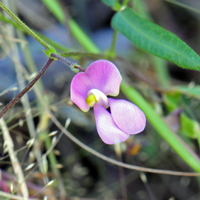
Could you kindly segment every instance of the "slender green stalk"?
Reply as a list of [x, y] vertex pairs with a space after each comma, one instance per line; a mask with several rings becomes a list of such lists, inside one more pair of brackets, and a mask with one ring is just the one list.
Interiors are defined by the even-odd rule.
[[167, 62], [164, 60], [160, 58], [153, 55], [151, 55], [151, 57], [152, 63], [156, 72], [156, 75], [160, 86], [165, 87], [165, 88], [170, 86], [169, 75], [167, 67]]
[[[87, 51], [91, 53], [100, 53], [100, 50], [96, 46], [91, 40], [83, 31], [73, 19], [69, 19], [68, 23], [69, 25], [70, 30], [72, 34], [76, 39], [84, 48]], [[42, 0], [43, 2], [52, 13], [60, 22], [60, 23], [64, 23], [65, 21], [65, 16], [62, 8], [56, 0], [52, 0], [50, 3], [48, 0]], [[53, 51], [52, 53], [54, 53]]]
[[[25, 45], [25, 47], [24, 45], [22, 49], [21, 47], [22, 52], [23, 52], [26, 64], [27, 67], [30, 73], [32, 74], [36, 72], [38, 72], [37, 68], [33, 59], [28, 45]], [[21, 31], [17, 31], [17, 34], [20, 39], [26, 41], [26, 39], [24, 33]], [[41, 93], [43, 91], [43, 87], [41, 79], [39, 79], [36, 84], [38, 85], [36, 86], [40, 89]]]
[[183, 3], [173, 0], [165, 0], [165, 1], [173, 4], [178, 6], [189, 10], [195, 13], [200, 14], [200, 10], [187, 5], [186, 5]]
[[171, 146], [179, 155], [183, 160], [195, 170], [200, 173], [200, 161], [198, 157], [192, 152], [190, 150], [187, 146], [186, 144], [185, 144], [173, 133], [172, 132], [160, 117], [160, 116], [157, 115], [153, 109], [148, 103], [135, 89], [128, 85], [124, 82], [122, 82], [121, 87], [121, 89], [123, 92], [128, 98], [130, 100], [141, 108], [145, 114], [148, 120], [151, 124], [158, 132]]
[[100, 53], [100, 50], [98, 48], [83, 31], [77, 24], [74, 20], [70, 19], [69, 22], [69, 26], [71, 31], [73, 35], [84, 48], [87, 51], [91, 53]]
[[61, 23], [64, 23], [65, 22], [65, 18], [64, 13], [59, 3], [57, 2], [59, 1], [54, 0], [48, 1], [50, 0], [42, 0], [42, 1], [46, 6], [55, 16]]
[[0, 7], [10, 16], [22, 27], [25, 31], [35, 39], [41, 44], [48, 50], [52, 49], [50, 50], [54, 49], [37, 35], [26, 25], [12, 12], [2, 3], [0, 1]]
[[122, 4], [124, 6], [128, 4], [129, 0], [124, 0]]
[[[42, 34], [36, 31], [34, 31], [40, 38], [48, 43], [53, 46], [57, 49], [61, 51], [69, 52], [68, 51], [70, 50], [65, 46], [60, 44], [48, 38]], [[8, 23], [12, 25], [16, 28], [22, 31], [23, 32], [27, 32], [24, 29], [15, 22], [11, 20], [10, 20], [5, 17], [0, 13], [0, 20], [2, 20], [4, 22]]]
[[109, 57], [114, 58], [115, 56], [115, 52], [116, 44], [117, 40], [118, 32], [117, 30], [114, 30], [113, 35], [111, 47], [109, 53]]
[[86, 70], [84, 69], [79, 65], [77, 63], [73, 63], [73, 62], [59, 55], [55, 54], [52, 53], [51, 56], [51, 58], [55, 58], [62, 62], [68, 66], [70, 67], [70, 69], [76, 73], [80, 72], [80, 71], [84, 72]]
[[101, 59], [105, 57], [105, 54], [102, 53], [101, 55], [99, 52], [99, 54], [84, 52], [62, 52], [58, 54], [63, 57], [74, 57], [78, 59], [79, 58], [87, 57], [88, 58], [97, 59]]

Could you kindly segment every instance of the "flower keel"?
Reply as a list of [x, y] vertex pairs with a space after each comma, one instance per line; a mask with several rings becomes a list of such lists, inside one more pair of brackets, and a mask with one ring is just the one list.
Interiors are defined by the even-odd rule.
[[95, 120], [96, 120], [97, 131], [100, 137], [104, 143], [109, 144], [114, 144], [122, 142], [128, 139], [129, 135], [122, 131], [116, 124], [112, 118], [111, 114], [103, 107], [101, 105], [97, 104], [95, 104], [94, 107]]

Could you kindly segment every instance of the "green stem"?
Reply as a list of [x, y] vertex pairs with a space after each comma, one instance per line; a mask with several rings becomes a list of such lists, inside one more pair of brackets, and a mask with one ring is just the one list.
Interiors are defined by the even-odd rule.
[[82, 30], [77, 24], [74, 20], [70, 19], [69, 22], [69, 26], [71, 31], [73, 35], [84, 48], [87, 51], [91, 53], [100, 53], [100, 51], [96, 46], [90, 39]]
[[122, 5], [124, 6], [128, 4], [129, 0], [124, 0]]
[[200, 10], [192, 7], [180, 2], [172, 0], [165, 0], [165, 1], [173, 4], [188, 10], [198, 14], [200, 14]]
[[126, 96], [127, 96], [129, 100], [136, 104], [142, 109], [146, 116], [148, 120], [151, 124], [158, 132], [171, 146], [179, 155], [183, 160], [195, 170], [200, 173], [200, 161], [198, 157], [188, 148], [186, 144], [177, 137], [168, 127], [161, 118], [157, 115], [153, 109], [148, 103], [135, 89], [128, 85], [124, 82], [122, 82], [121, 87], [121, 89]]
[[111, 47], [109, 53], [109, 57], [114, 58], [115, 56], [115, 51], [117, 39], [118, 33], [119, 32], [115, 29], [114, 29], [112, 41]]
[[151, 55], [151, 57], [152, 63], [156, 72], [156, 75], [160, 86], [166, 88], [170, 86], [169, 75], [167, 67], [167, 62], [164, 60], [160, 58], [153, 55]]
[[22, 27], [25, 31], [35, 39], [41, 44], [48, 50], [52, 48], [52, 47], [43, 40], [37, 35], [26, 25], [12, 12], [2, 3], [0, 1], [0, 7], [10, 16]]
[[70, 66], [70, 69], [76, 73], [80, 72], [80, 71], [84, 72], [86, 70], [84, 69], [79, 65], [78, 64], [71, 61], [59, 55], [52, 53], [50, 57], [53, 58], [55, 58], [67, 65], [69, 68]]

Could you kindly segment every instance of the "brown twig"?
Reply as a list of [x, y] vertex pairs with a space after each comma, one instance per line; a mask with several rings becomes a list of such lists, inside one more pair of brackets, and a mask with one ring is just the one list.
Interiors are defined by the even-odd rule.
[[19, 101], [22, 96], [27, 93], [38, 80], [45, 72], [47, 70], [54, 60], [55, 59], [49, 58], [45, 65], [38, 74], [24, 89], [11, 101], [1, 110], [0, 115], [0, 117], [1, 119], [3, 115], [14, 105]]

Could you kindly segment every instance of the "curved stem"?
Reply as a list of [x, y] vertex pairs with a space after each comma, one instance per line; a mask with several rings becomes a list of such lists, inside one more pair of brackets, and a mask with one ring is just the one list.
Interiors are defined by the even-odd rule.
[[[48, 110], [49, 116], [50, 114], [51, 119], [58, 128], [71, 140], [79, 146], [85, 150], [89, 152], [99, 158], [109, 163], [128, 169], [139, 171], [152, 173], [169, 175], [182, 176], [200, 176], [200, 173], [184, 172], [174, 171], [166, 170], [154, 169], [143, 167], [136, 166], [134, 165], [128, 164], [115, 160], [100, 153], [91, 148], [80, 141], [67, 130], [63, 127], [53, 114]], [[47, 109], [49, 108], [44, 108]]]

